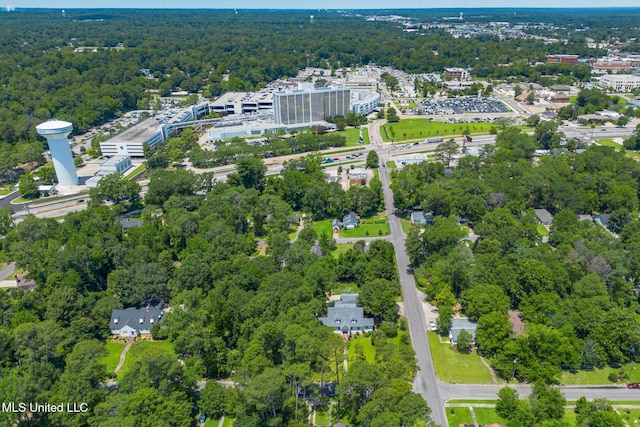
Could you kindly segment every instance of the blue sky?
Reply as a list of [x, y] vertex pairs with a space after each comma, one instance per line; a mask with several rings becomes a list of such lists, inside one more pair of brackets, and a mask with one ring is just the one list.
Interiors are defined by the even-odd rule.
[[247, 8], [313, 9], [322, 8], [334, 9], [347, 8], [351, 9], [400, 8], [471, 8], [494, 7], [532, 7], [536, 8], [581, 7], [640, 7], [639, 0], [612, 0], [603, 2], [602, 0], [523, 0], [515, 2], [511, 0], [450, 0], [445, 2], [432, 0], [400, 0], [396, 1], [382, 0], [324, 0], [320, 1], [304, 0], [237, 0], [233, 1], [211, 0], [193, 0], [187, 1], [173, 0], [5, 0], [0, 6], [4, 7], [8, 5], [20, 8], [116, 8], [210, 8], [214, 9]]

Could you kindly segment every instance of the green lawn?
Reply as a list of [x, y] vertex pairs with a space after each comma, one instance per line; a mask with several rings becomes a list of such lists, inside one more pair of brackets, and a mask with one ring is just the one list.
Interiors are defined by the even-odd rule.
[[[219, 419], [209, 418], [207, 418], [205, 422], [204, 427], [218, 427], [219, 423]], [[198, 415], [199, 417], [199, 414]]]
[[363, 127], [362, 130], [363, 140], [363, 144], [358, 144], [360, 132], [360, 128], [349, 128], [342, 131], [338, 131], [339, 134], [344, 134], [346, 137], [346, 146], [352, 146], [365, 145], [370, 143], [368, 131], [368, 128]]
[[367, 337], [360, 335], [349, 341], [348, 356], [348, 361], [352, 362], [356, 360], [356, 345], [361, 346], [365, 357], [366, 361], [370, 363], [375, 363], [375, 348], [371, 342], [371, 336]]
[[363, 223], [359, 225], [359, 226], [351, 230], [341, 230], [339, 233], [339, 237], [344, 238], [359, 238], [366, 237], [385, 236], [390, 234], [390, 227], [388, 223]]
[[487, 425], [495, 423], [500, 424], [506, 425], [506, 421], [497, 415], [494, 408], [490, 408], [474, 407], [474, 412], [479, 425]]
[[103, 358], [103, 362], [105, 363], [107, 368], [107, 372], [113, 373], [119, 362], [119, 359], [123, 349], [125, 348], [125, 344], [118, 342], [106, 342], [105, 346], [109, 353], [106, 357]]
[[329, 415], [328, 408], [329, 407], [325, 406], [323, 407], [319, 407], [316, 411], [315, 421], [315, 425], [322, 426], [328, 426], [329, 424]]
[[389, 168], [395, 168], [393, 169], [397, 168], [396, 162], [392, 160], [386, 162], [386, 166]]
[[492, 380], [489, 370], [483, 365], [478, 355], [474, 352], [467, 355], [458, 353], [449, 343], [440, 343], [437, 334], [429, 331], [427, 334], [436, 373], [441, 380], [445, 382], [456, 383], [462, 383], [481, 384], [490, 383]]
[[171, 342], [167, 341], [158, 341], [154, 342], [144, 341], [141, 341], [134, 343], [127, 353], [126, 355], [125, 362], [122, 367], [118, 375], [119, 378], [130, 369], [137, 361], [141, 360], [141, 358], [143, 351], [148, 348], [162, 348], [170, 352], [170, 353], [174, 353], [173, 346]]
[[359, 289], [356, 283], [350, 282], [345, 283], [337, 283], [331, 290], [331, 295], [350, 294], [359, 294]]
[[400, 218], [401, 228], [402, 226], [402, 231], [406, 234], [408, 234], [410, 229], [411, 229], [411, 223], [410, 219]]
[[0, 189], [0, 196], [4, 196], [8, 195], [12, 193], [17, 190], [10, 190]]
[[127, 177], [128, 179], [132, 179], [134, 178], [141, 173], [146, 169], [146, 164], [143, 163], [134, 169], [129, 173], [128, 172]]
[[449, 404], [467, 403], [470, 405], [468, 406], [473, 406], [477, 404], [495, 404], [499, 401], [498, 400], [486, 399], [480, 399], [476, 400], [472, 399], [453, 399], [446, 401], [445, 406]]
[[543, 236], [541, 237], [548, 236], [549, 236], [549, 232], [544, 225], [538, 223], [536, 226], [538, 235]]
[[338, 259], [340, 255], [346, 252], [354, 246], [352, 244], [344, 243], [339, 243], [337, 244], [336, 245], [336, 250], [332, 252], [333, 257], [337, 259]]
[[575, 410], [565, 409], [565, 412], [563, 417], [562, 420], [566, 423], [571, 426], [575, 426], [576, 424], [576, 415], [574, 411]]
[[395, 123], [388, 123], [383, 126], [387, 130], [381, 129], [381, 134], [384, 142], [420, 139], [431, 137], [459, 135], [468, 127], [471, 135], [482, 134], [488, 133], [491, 128], [496, 126], [492, 123], [447, 123], [429, 120], [426, 118], [419, 118], [403, 119]]
[[449, 426], [457, 426], [461, 424], [469, 424], [473, 425], [473, 420], [471, 416], [470, 409], [466, 407], [457, 407], [453, 408], [446, 408], [446, 413]]
[[599, 385], [612, 384], [612, 382], [608, 380], [609, 373], [616, 373], [622, 369], [625, 373], [629, 374], [629, 382], [640, 382], [640, 369], [636, 369], [630, 364], [626, 364], [616, 368], [606, 366], [602, 369], [586, 370], [581, 370], [574, 373], [567, 371], [563, 371], [561, 379], [561, 383], [569, 385]]
[[223, 427], [232, 427], [235, 421], [235, 418], [225, 417], [223, 423]]
[[614, 142], [612, 139], [608, 138], [606, 139], [601, 139], [597, 141], [598, 146], [599, 145], [606, 146], [612, 148], [617, 151], [621, 151], [623, 147], [621, 144]]
[[312, 227], [318, 236], [322, 235], [324, 233], [328, 234], [330, 236], [334, 235], [333, 234], [332, 225], [332, 221], [331, 219], [327, 219], [325, 220], [317, 221], [313, 221], [312, 223]]

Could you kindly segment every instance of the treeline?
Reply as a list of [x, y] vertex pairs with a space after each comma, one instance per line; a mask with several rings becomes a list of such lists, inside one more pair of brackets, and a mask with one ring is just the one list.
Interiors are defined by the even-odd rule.
[[[640, 168], [633, 159], [606, 147], [592, 146], [579, 155], [566, 150], [570, 144], [561, 145], [553, 127], [543, 123], [538, 126], [533, 137], [508, 128], [498, 135], [496, 147], [486, 147], [479, 157], [464, 156], [450, 175], [444, 175], [443, 164], [430, 163], [408, 166], [395, 175], [393, 183], [396, 206], [405, 210], [417, 206], [436, 215], [434, 224], [423, 233], [413, 228], [407, 237], [407, 250], [413, 263], [419, 267], [419, 281], [426, 289], [431, 301], [439, 307], [439, 328], [442, 333], [448, 331], [454, 304], [461, 301], [464, 313], [478, 322], [477, 347], [501, 377], [509, 380], [513, 374], [521, 381], [559, 382], [561, 369], [589, 369], [636, 360], [640, 341], [637, 316], [639, 305], [634, 289], [638, 284], [640, 268], [637, 246], [640, 223], [633, 213], [637, 211]], [[554, 216], [548, 241], [544, 240], [532, 208], [547, 208]], [[579, 221], [577, 214], [595, 215], [609, 213], [609, 226], [617, 235], [591, 221]], [[526, 324], [524, 335], [514, 336], [508, 313], [509, 309], [517, 311]], [[458, 215], [469, 220], [478, 239], [469, 243], [463, 240], [466, 234], [457, 223]], [[533, 161], [533, 149], [551, 148], [552, 153]], [[513, 360], [518, 359], [515, 373]]]
[[[296, 75], [299, 69], [307, 65], [335, 69], [374, 62], [381, 65], [389, 65], [411, 72], [439, 71], [448, 66], [470, 66], [482, 76], [499, 64], [543, 61], [547, 53], [574, 53], [591, 56], [602, 52], [586, 48], [583, 40], [545, 45], [542, 41], [527, 39], [500, 40], [495, 37], [456, 39], [439, 29], [426, 30], [424, 35], [403, 32], [390, 23], [368, 22], [359, 17], [341, 16], [333, 12], [319, 12], [311, 24], [307, 12], [280, 12], [267, 14], [249, 11], [163, 11], [75, 10], [62, 17], [59, 11], [41, 10], [2, 14], [0, 78], [0, 96], [3, 108], [1, 117], [3, 141], [13, 144], [20, 140], [35, 140], [34, 123], [54, 116], [71, 121], [79, 133], [124, 111], [148, 106], [150, 96], [144, 90], [156, 88], [162, 96], [178, 88], [194, 93], [202, 90], [205, 96], [216, 96], [227, 90], [255, 90], [278, 78]], [[144, 76], [141, 69], [148, 69], [152, 78]], [[73, 52], [76, 47], [86, 47], [85, 52]], [[209, 31], [210, 28], [224, 28], [224, 31]], [[270, 49], [263, 49], [267, 39]]]

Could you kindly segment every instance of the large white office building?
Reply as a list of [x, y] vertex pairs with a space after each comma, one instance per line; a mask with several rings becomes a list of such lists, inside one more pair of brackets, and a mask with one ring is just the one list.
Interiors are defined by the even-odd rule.
[[296, 90], [284, 92], [278, 92], [273, 94], [273, 102], [275, 121], [276, 123], [285, 125], [320, 122], [330, 117], [334, 117], [338, 115], [345, 116], [350, 111], [351, 89], [343, 87], [337, 88], [315, 88], [311, 85], [302, 85]]
[[364, 90], [351, 90], [351, 109], [354, 113], [359, 114], [366, 116], [370, 114], [379, 106], [380, 98], [380, 94], [374, 91]]
[[640, 88], [640, 75], [634, 74], [628, 75], [624, 75], [617, 74], [613, 75], [603, 75], [600, 79], [600, 86], [604, 88], [611, 88], [617, 92], [631, 92], [633, 89]]

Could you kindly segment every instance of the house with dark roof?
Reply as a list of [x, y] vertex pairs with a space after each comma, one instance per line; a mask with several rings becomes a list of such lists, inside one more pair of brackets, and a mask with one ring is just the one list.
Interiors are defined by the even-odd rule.
[[374, 319], [365, 317], [363, 307], [358, 306], [358, 294], [341, 294], [339, 300], [335, 301], [334, 305], [329, 307], [327, 311], [327, 316], [317, 318], [322, 324], [331, 328], [337, 333], [344, 334], [356, 334], [373, 331], [374, 325]]
[[137, 227], [141, 227], [143, 224], [143, 220], [139, 220], [127, 218], [121, 218], [120, 221], [121, 226], [123, 230], [127, 230], [131, 228]]
[[353, 212], [349, 212], [348, 214], [343, 217], [342, 223], [344, 228], [347, 229], [352, 229], [356, 228], [359, 224], [360, 218], [357, 214]]
[[547, 226], [551, 225], [553, 219], [553, 215], [545, 209], [534, 209], [536, 220], [541, 224]]
[[453, 318], [452, 321], [452, 325], [449, 331], [449, 338], [452, 345], [457, 345], [457, 340], [460, 333], [464, 330], [471, 334], [472, 338], [472, 344], [475, 344], [476, 336], [477, 322], [472, 321], [467, 318]]
[[316, 240], [314, 244], [310, 249], [310, 253], [311, 253], [319, 257], [321, 257], [323, 256], [323, 252], [321, 247], [320, 246], [318, 241]]
[[132, 308], [134, 307], [122, 310], [112, 310], [112, 313], [109, 325], [112, 335], [118, 335], [122, 337], [136, 337], [143, 334], [150, 334], [152, 325], [156, 323], [162, 324], [164, 312], [161, 308]]

